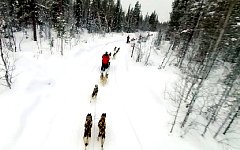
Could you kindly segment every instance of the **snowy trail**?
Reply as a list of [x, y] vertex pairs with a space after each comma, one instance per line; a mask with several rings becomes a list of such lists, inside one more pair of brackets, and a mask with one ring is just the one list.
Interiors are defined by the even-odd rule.
[[[159, 70], [155, 67], [145, 67], [141, 63], [137, 64], [131, 57], [131, 45], [126, 43], [126, 36], [117, 35], [106, 37], [94, 37], [94, 39], [75, 47], [70, 51], [66, 51], [64, 56], [52, 56], [46, 57], [40, 55], [37, 59], [32, 53], [25, 53], [24, 57], [20, 59], [17, 65], [19, 75], [14, 85], [13, 90], [0, 95], [0, 117], [2, 121], [0, 125], [0, 150], [84, 150], [83, 136], [85, 119], [87, 114], [91, 113], [93, 117], [92, 137], [87, 150], [101, 150], [100, 143], [97, 141], [98, 129], [97, 124], [102, 113], [106, 113], [106, 138], [104, 146], [104, 150], [158, 150], [163, 149], [174, 150], [178, 149], [197, 150], [210, 150], [215, 148], [197, 147], [182, 140], [169, 136], [169, 118], [163, 97], [166, 86], [177, 79], [176, 75], [163, 70]], [[99, 83], [100, 74], [101, 58], [102, 54], [107, 51], [112, 53], [115, 46], [121, 48], [115, 59], [111, 59], [111, 65], [109, 71], [109, 76], [107, 84], [103, 86]], [[95, 84], [99, 84], [99, 87], [98, 98], [90, 103], [90, 97]], [[204, 145], [204, 141], [202, 143], [198, 145]], [[171, 143], [180, 143], [175, 145]]]
[[[33, 117], [42, 118], [41, 120], [37, 119], [29, 119], [28, 126], [28, 131], [23, 132], [20, 139], [17, 142], [16, 148], [30, 148], [41, 144], [43, 149], [64, 149], [69, 148], [69, 145], [80, 147], [84, 147], [82, 140], [84, 122], [86, 113], [92, 113], [93, 117], [93, 125], [92, 138], [90, 142], [89, 149], [100, 149], [100, 143], [96, 141], [98, 132], [97, 123], [102, 112], [103, 113], [107, 113], [107, 126], [105, 146], [106, 149], [122, 149], [126, 148], [125, 145], [128, 145], [129, 149], [143, 149], [143, 139], [139, 138], [139, 133], [146, 129], [137, 129], [135, 123], [136, 119], [132, 119], [138, 116], [143, 117], [147, 117], [149, 113], [139, 114], [132, 113], [131, 109], [137, 110], [138, 108], [130, 108], [136, 103], [140, 102], [133, 99], [140, 99], [134, 91], [145, 91], [145, 89], [141, 89], [142, 86], [136, 89], [138, 85], [138, 81], [134, 81], [134, 76], [129, 73], [129, 62], [131, 62], [129, 52], [131, 46], [124, 43], [125, 39], [115, 41], [107, 41], [85, 49], [84, 51], [80, 53], [80, 49], [73, 50], [72, 54], [68, 54], [67, 59], [63, 61], [57, 60], [61, 68], [58, 69], [57, 76], [54, 77], [53, 91], [48, 96], [47, 100], [41, 99], [41, 104], [36, 108], [32, 114]], [[112, 51], [115, 46], [120, 47], [120, 51], [116, 56], [114, 60], [111, 60], [111, 67], [109, 71], [109, 79], [107, 85], [100, 87], [97, 100], [95, 102], [89, 103], [90, 95], [95, 84], [99, 82], [101, 59], [102, 54], [106, 51]], [[38, 140], [33, 142], [26, 147], [24, 147], [28, 141], [24, 141], [27, 139], [34, 133], [39, 135], [39, 130], [43, 136], [38, 136]], [[36, 124], [40, 122], [45, 123], [40, 130]], [[122, 128], [124, 128], [126, 133], [117, 131]], [[51, 72], [52, 66], [45, 72]], [[127, 135], [131, 140], [124, 140]], [[122, 124], [115, 124], [118, 122], [122, 122]], [[59, 135], [60, 131], [64, 136]], [[49, 110], [45, 108], [49, 105]], [[44, 114], [44, 110], [49, 114]], [[128, 91], [128, 89], [133, 89], [135, 90]], [[51, 74], [56, 71], [56, 68]], [[58, 145], [59, 142], [63, 144]], [[74, 59], [71, 58], [75, 55]], [[134, 83], [129, 85], [128, 83]], [[128, 100], [134, 100], [131, 102]]]

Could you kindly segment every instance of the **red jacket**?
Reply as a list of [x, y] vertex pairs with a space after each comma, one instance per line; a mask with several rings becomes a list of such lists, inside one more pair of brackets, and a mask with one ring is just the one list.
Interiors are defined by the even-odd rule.
[[108, 54], [104, 54], [102, 57], [102, 63], [104, 64], [108, 64], [108, 63], [110, 59], [109, 55]]

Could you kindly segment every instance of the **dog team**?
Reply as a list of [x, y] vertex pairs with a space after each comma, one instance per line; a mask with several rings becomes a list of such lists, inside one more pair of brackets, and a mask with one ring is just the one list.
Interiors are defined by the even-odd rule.
[[[86, 120], [84, 126], [84, 134], [83, 139], [85, 146], [85, 150], [88, 145], [91, 137], [92, 121], [93, 121], [91, 113], [88, 113], [86, 117]], [[97, 139], [99, 141], [100, 139], [101, 146], [103, 149], [103, 145], [105, 140], [105, 136], [106, 122], [105, 123], [106, 117], [106, 113], [102, 113], [101, 117], [98, 123], [98, 125], [99, 131]], [[103, 72], [109, 68], [110, 64], [109, 60], [110, 60], [111, 55], [111, 51], [110, 53], [106, 52], [107, 53], [103, 54], [102, 59], [101, 74], [100, 79], [102, 82], [106, 81], [108, 77], [108, 73], [106, 71], [106, 75], [104, 77]], [[96, 84], [91, 95], [92, 100], [93, 99], [96, 99], [98, 92], [98, 85]], [[117, 53], [119, 52], [120, 48], [115, 47], [113, 53], [113, 59], [115, 59]]]
[[[85, 127], [83, 139], [84, 140], [85, 148], [85, 150], [88, 145], [91, 137], [92, 119], [92, 116], [90, 112], [89, 114], [87, 114], [85, 123], [84, 127]], [[99, 131], [97, 139], [99, 141], [100, 139], [101, 146], [103, 149], [103, 145], [105, 140], [105, 135], [106, 123], [105, 121], [106, 117], [106, 113], [102, 113], [101, 117], [98, 123], [98, 125]]]

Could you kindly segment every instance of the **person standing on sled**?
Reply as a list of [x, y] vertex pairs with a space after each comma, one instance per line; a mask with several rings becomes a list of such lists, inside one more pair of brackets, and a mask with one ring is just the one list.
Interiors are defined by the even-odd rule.
[[102, 57], [102, 62], [101, 71], [103, 72], [108, 68], [110, 64], [109, 59], [110, 61], [110, 55], [109, 57], [108, 52], [106, 52]]

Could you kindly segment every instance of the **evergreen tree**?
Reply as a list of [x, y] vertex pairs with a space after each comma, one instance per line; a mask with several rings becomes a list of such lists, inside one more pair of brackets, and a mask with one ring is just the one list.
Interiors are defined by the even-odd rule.
[[136, 31], [138, 28], [139, 30], [140, 20], [141, 6], [139, 2], [140, 1], [137, 1], [133, 10], [132, 14], [132, 18], [131, 22], [132, 20], [131, 25], [133, 30]]
[[127, 13], [125, 19], [126, 17], [125, 26], [125, 31], [129, 33], [130, 31], [131, 33], [131, 25], [130, 25], [132, 21], [132, 10], [130, 6], [131, 5], [129, 5]]
[[223, 58], [223, 60], [228, 62], [235, 63], [236, 63], [237, 60], [239, 56], [240, 50], [240, 46], [239, 48], [240, 42], [240, 38], [239, 40], [240, 34], [240, 8], [240, 1], [237, 1], [237, 2], [234, 8], [230, 17], [228, 25], [226, 28], [226, 30], [222, 41], [221, 42], [221, 54]]
[[89, 18], [90, 20], [90, 0], [83, 0], [83, 16], [82, 14], [83, 18], [83, 28], [85, 28], [89, 30], [90, 25], [89, 21], [90, 23]]
[[77, 28], [81, 27], [83, 16], [83, 1], [81, 0], [76, 0], [76, 2], [74, 2], [74, 14], [76, 21], [76, 26]]
[[184, 6], [182, 2], [182, 0], [175, 0], [172, 5], [172, 12], [170, 13], [170, 17], [169, 28], [167, 32], [167, 37], [168, 39], [173, 38], [174, 38], [174, 34], [176, 34], [176, 33], [179, 29], [181, 22], [180, 23], [182, 16], [183, 18], [184, 12]]
[[117, 0], [117, 2], [114, 13], [113, 26], [113, 31], [117, 31], [117, 32], [121, 31], [122, 27], [122, 15], [121, 17], [122, 13], [122, 12], [120, 0]]
[[144, 31], [150, 31], [149, 17], [148, 13], [147, 13], [144, 18], [140, 29]]
[[100, 30], [101, 30], [101, 22], [99, 16], [100, 18], [99, 14], [100, 8], [100, 0], [94, 0], [91, 2], [90, 9], [89, 24], [90, 22], [89, 27], [88, 29], [90, 33], [92, 32], [96, 32]]
[[155, 11], [150, 15], [149, 20], [150, 31], [156, 31], [158, 22], [158, 18], [156, 12]]

